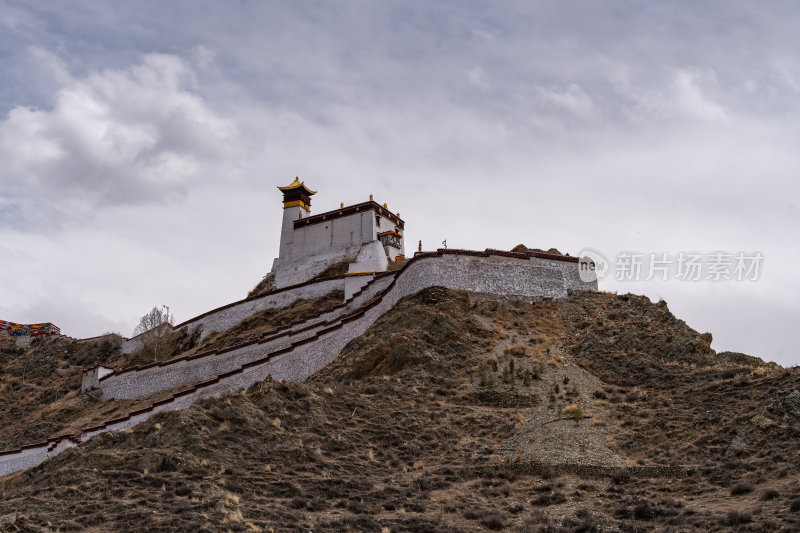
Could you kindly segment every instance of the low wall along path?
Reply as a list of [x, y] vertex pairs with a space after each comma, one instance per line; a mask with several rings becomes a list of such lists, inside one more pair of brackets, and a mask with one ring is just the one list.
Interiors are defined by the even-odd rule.
[[[0, 453], [0, 476], [35, 466], [72, 445], [83, 442], [100, 433], [133, 427], [158, 412], [185, 408], [202, 398], [215, 397], [260, 382], [270, 376], [279, 380], [302, 381], [335, 359], [347, 343], [361, 335], [383, 314], [402, 298], [432, 286], [532, 299], [558, 299], [567, 297], [570, 291], [597, 289], [597, 283], [580, 281], [577, 258], [540, 253], [523, 253], [488, 250], [483, 252], [451, 249], [418, 254], [398, 271], [377, 274], [350, 299], [337, 308], [289, 327], [268, 337], [227, 349], [115, 372], [101, 367], [90, 369], [84, 376], [82, 389], [101, 393], [103, 399], [141, 398], [162, 391], [185, 386], [189, 388], [148, 407], [84, 430], [78, 435], [66, 435], [38, 444]], [[224, 329], [244, 319], [248, 307], [252, 314], [275, 302], [275, 292], [289, 305], [305, 294], [336, 290], [345, 280], [335, 279], [286, 288], [255, 299], [240, 301], [197, 317], [175, 327], [193, 327], [203, 318], [206, 325], [214, 322]], [[264, 300], [269, 303], [252, 305], [253, 300]]]

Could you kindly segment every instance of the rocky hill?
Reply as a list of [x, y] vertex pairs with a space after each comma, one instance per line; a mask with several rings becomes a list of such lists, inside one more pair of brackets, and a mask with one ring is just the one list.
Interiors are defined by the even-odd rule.
[[[631, 295], [580, 292], [563, 301], [532, 303], [431, 287], [403, 300], [345, 348], [337, 359], [304, 383], [264, 382], [221, 398], [202, 401], [185, 410], [159, 414], [129, 431], [103, 434], [32, 469], [0, 478], [0, 531], [139, 530], [253, 531], [272, 530], [501, 530], [600, 531], [705, 530], [800, 531], [800, 372], [737, 353], [713, 353], [710, 334], [700, 334], [672, 315], [666, 304]], [[0, 448], [12, 448], [152, 402], [101, 402], [79, 395], [80, 368], [100, 363], [119, 368], [129, 364], [113, 345], [81, 344], [64, 340], [40, 340], [23, 350], [0, 338]], [[224, 345], [265, 331], [329, 301], [320, 300], [283, 313], [266, 313], [205, 341]], [[170, 354], [199, 349], [192, 338], [175, 338]]]

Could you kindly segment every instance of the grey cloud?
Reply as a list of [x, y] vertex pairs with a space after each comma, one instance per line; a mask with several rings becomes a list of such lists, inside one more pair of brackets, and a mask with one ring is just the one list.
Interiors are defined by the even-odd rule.
[[233, 125], [210, 110], [203, 99], [192, 93], [193, 73], [184, 61], [172, 55], [147, 54], [140, 63], [124, 70], [110, 69], [92, 73], [82, 78], [70, 78], [61, 64], [57, 65], [63, 85], [59, 90], [52, 109], [15, 107], [0, 124], [0, 155], [6, 164], [0, 171], [0, 182], [9, 187], [23, 188], [44, 200], [75, 201], [78, 206], [90, 207], [159, 201], [174, 195], [184, 195], [202, 165], [217, 158], [231, 156], [236, 133]]
[[[85, 265], [88, 279], [105, 272], [109, 288], [125, 283], [137, 294], [173, 294], [171, 301], [128, 301], [98, 291], [98, 307], [115, 318], [136, 316], [162, 302], [198, 313], [242, 296], [269, 266], [281, 213], [274, 186], [298, 174], [321, 193], [313, 199], [317, 211], [362, 200], [370, 193], [404, 213], [409, 240], [434, 248], [445, 236], [451, 245], [468, 247], [555, 246], [573, 253], [588, 245], [609, 253], [632, 248], [652, 252], [725, 248], [763, 251], [770, 265], [797, 264], [797, 209], [798, 55], [795, 38], [800, 12], [793, 2], [683, 2], [611, 5], [592, 2], [421, 3], [183, 2], [14, 4], [0, 35], [3, 58], [0, 111], [8, 114], [0, 126], [6, 166], [0, 172], [0, 236], [20, 251], [26, 239], [9, 239], [28, 226], [20, 217], [40, 221], [39, 234], [51, 220], [71, 220], [65, 236], [120, 243], [113, 256]], [[770, 315], [800, 319], [779, 295], [800, 290], [797, 272], [771, 267], [743, 308], [732, 309], [739, 294], [725, 286], [664, 287], [663, 297], [696, 327], [712, 329], [719, 346], [730, 347], [746, 338], [742, 326]], [[789, 335], [751, 333], [747, 346], [763, 346], [762, 355], [791, 362]], [[18, 269], [46, 278], [65, 275], [47, 264], [47, 257], [63, 262], [70, 251], [38, 250], [44, 260], [18, 259]], [[163, 275], [143, 286], [131, 272], [148, 271], [154, 259], [176, 272], [186, 290], [175, 293], [176, 278]], [[87, 282], [69, 278], [59, 298], [83, 291]], [[135, 269], [120, 271], [117, 256]], [[91, 226], [102, 226], [91, 238], [83, 234]], [[161, 250], [156, 259], [143, 251]], [[203, 252], [203, 271], [195, 259]]]

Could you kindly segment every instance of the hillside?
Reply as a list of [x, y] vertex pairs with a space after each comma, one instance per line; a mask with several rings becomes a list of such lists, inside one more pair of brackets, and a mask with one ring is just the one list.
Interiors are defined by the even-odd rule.
[[[531, 303], [433, 287], [403, 299], [327, 366], [303, 384], [268, 381], [218, 399], [204, 400], [185, 410], [159, 414], [129, 431], [103, 434], [28, 471], [0, 478], [0, 525], [0, 531], [132, 530], [258, 531], [263, 530], [470, 530], [493, 529], [572, 531], [615, 530], [800, 530], [800, 373], [741, 354], [712, 352], [710, 334], [699, 334], [669, 312], [667, 305], [632, 295], [580, 292], [563, 301]], [[70, 413], [97, 413], [128, 408], [125, 402], [95, 402], [77, 394], [81, 366], [125, 364], [111, 346], [42, 340], [26, 351], [0, 344], [3, 449], [62, 431]], [[208, 340], [225, 343], [268, 330], [287, 316], [265, 315]]]

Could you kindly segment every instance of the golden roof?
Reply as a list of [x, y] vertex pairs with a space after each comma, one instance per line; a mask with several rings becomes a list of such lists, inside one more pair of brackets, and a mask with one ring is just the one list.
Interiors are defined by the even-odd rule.
[[296, 177], [293, 182], [286, 186], [282, 187], [279, 186], [278, 189], [284, 192], [292, 190], [299, 188], [303, 188], [309, 196], [316, 194], [317, 191], [314, 191], [305, 186], [303, 181], [299, 181], [299, 177]]

